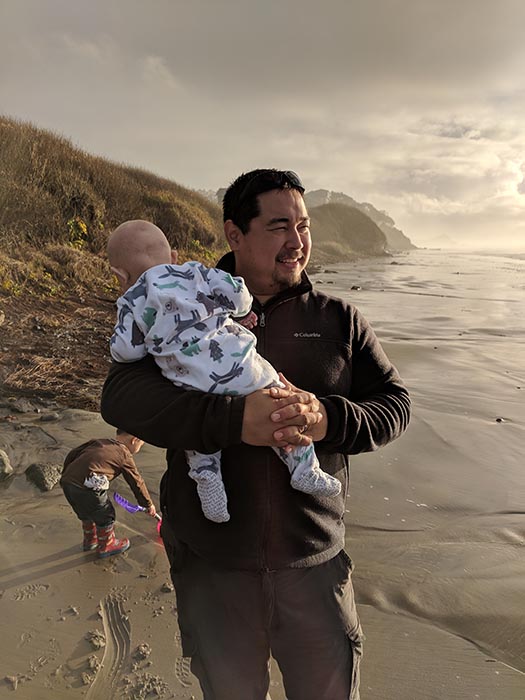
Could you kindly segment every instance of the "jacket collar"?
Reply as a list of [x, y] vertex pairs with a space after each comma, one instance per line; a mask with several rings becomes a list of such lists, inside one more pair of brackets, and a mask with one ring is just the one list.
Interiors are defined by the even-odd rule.
[[[254, 304], [261, 308], [267, 308], [286, 299], [299, 296], [312, 291], [312, 284], [307, 274], [303, 271], [299, 285], [285, 289], [269, 299], [266, 303], [262, 305], [254, 298]], [[217, 265], [218, 268], [235, 276], [235, 257], [233, 252], [231, 251], [222, 256]]]

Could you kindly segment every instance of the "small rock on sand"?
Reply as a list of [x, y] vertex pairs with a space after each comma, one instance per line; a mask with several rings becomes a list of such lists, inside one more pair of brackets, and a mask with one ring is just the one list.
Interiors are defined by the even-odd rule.
[[87, 641], [91, 643], [91, 644], [95, 649], [99, 649], [105, 647], [106, 641], [104, 634], [98, 630], [94, 630], [87, 633], [85, 637]]
[[137, 660], [143, 660], [149, 657], [151, 653], [151, 647], [146, 643], [141, 643], [136, 649], [133, 656]]
[[8, 456], [4, 450], [0, 450], [0, 480], [4, 479], [8, 476], [14, 472], [13, 468], [11, 464]]
[[49, 463], [33, 463], [26, 469], [25, 473], [27, 479], [42, 491], [50, 491], [59, 482], [62, 472], [62, 466], [60, 465]]
[[59, 414], [55, 412], [51, 412], [49, 413], [45, 413], [41, 415], [40, 420], [42, 422], [51, 422], [59, 420], [60, 418]]
[[13, 676], [7, 675], [9, 676], [5, 676], [5, 681], [10, 684], [13, 691], [17, 690], [18, 682], [18, 676]]

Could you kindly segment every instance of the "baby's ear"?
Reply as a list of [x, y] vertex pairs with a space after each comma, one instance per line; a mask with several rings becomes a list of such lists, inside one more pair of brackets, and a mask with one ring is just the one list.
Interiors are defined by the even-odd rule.
[[128, 272], [122, 268], [119, 268], [111, 266], [111, 270], [118, 280], [120, 287], [124, 291], [130, 286], [129, 284], [130, 276]]
[[174, 249], [172, 249], [171, 252], [171, 260], [172, 264], [177, 264], [178, 256], [178, 251]]

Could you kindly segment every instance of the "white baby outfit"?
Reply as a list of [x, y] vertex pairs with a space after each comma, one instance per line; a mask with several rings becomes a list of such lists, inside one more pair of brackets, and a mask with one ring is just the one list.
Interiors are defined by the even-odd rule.
[[[154, 357], [164, 376], [179, 386], [211, 393], [245, 395], [262, 388], [281, 385], [276, 369], [256, 352], [256, 335], [233, 320], [246, 316], [250, 311], [253, 300], [243, 280], [216, 268], [208, 268], [200, 263], [192, 261], [179, 265], [160, 265], [149, 269], [117, 300], [118, 318], [110, 343], [111, 356], [118, 362], [134, 362], [150, 354]], [[220, 453], [208, 454], [186, 451], [191, 476], [197, 483], [197, 488], [205, 516], [217, 523], [229, 520], [226, 495], [222, 481]], [[340, 493], [340, 482], [320, 469], [313, 445], [296, 448], [290, 453], [274, 448], [290, 470], [292, 487], [304, 492], [332, 496]]]

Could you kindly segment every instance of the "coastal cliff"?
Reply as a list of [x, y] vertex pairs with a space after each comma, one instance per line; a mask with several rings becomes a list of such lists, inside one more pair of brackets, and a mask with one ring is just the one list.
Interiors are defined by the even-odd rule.
[[404, 233], [396, 227], [393, 219], [384, 211], [379, 210], [371, 204], [367, 202], [360, 203], [348, 195], [341, 192], [335, 192], [323, 189], [308, 191], [305, 195], [306, 204], [310, 208], [330, 204], [341, 204], [351, 208], [357, 209], [373, 221], [385, 235], [386, 241], [386, 247], [389, 252], [399, 252], [417, 248]]

